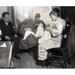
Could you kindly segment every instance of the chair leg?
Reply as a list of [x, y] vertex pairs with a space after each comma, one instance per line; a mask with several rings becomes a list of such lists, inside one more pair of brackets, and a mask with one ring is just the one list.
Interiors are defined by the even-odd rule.
[[67, 63], [65, 61], [64, 66], [64, 68], [67, 68]]
[[64, 63], [59, 63], [62, 68], [66, 68], [66, 64]]
[[48, 66], [48, 58], [46, 61], [46, 66], [48, 69], [49, 64]]
[[71, 65], [71, 57], [69, 57], [67, 62], [69, 62], [67, 63]]
[[64, 68], [67, 68], [67, 59], [65, 59], [63, 65], [64, 63]]
[[51, 60], [47, 58], [46, 63], [46, 67], [48, 68], [51, 64], [52, 66], [52, 64]]

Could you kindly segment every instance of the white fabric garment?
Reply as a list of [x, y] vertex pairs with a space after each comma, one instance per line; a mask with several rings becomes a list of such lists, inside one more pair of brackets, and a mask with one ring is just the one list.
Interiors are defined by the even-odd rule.
[[50, 27], [51, 27], [51, 31], [53, 35], [54, 36], [59, 36], [62, 32], [64, 28], [65, 30], [65, 21], [59, 17], [58, 17], [56, 21], [53, 21]]
[[43, 25], [44, 24], [40, 23], [37, 29], [36, 36], [36, 37], [40, 37], [44, 36], [44, 30]]
[[50, 39], [51, 37], [49, 31], [44, 30], [43, 25], [44, 24], [40, 23], [37, 29], [36, 36], [36, 37], [40, 37], [39, 41], [37, 42], [40, 43], [41, 43], [45, 41], [46, 40]]
[[0, 46], [1, 47], [7, 47], [5, 42], [1, 45]]
[[35, 34], [30, 30], [32, 29], [27, 29], [24, 35], [23, 41], [24, 40], [31, 34], [33, 34], [35, 37]]
[[44, 35], [39, 39], [39, 43], [42, 43], [47, 40], [51, 39], [51, 37], [50, 32], [45, 30], [44, 33]]

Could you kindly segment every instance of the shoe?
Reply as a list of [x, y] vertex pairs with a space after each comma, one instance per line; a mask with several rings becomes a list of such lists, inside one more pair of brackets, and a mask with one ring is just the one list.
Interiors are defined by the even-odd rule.
[[36, 63], [37, 65], [42, 66], [46, 66], [46, 60], [37, 60]]
[[15, 55], [14, 58], [19, 59], [21, 59], [19, 55]]

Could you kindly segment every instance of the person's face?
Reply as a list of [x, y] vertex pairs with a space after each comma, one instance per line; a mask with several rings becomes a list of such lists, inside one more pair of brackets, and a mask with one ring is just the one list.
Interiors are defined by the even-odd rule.
[[57, 19], [57, 14], [51, 14], [50, 16], [53, 21]]
[[35, 17], [35, 20], [40, 20], [40, 18]]
[[8, 15], [6, 14], [4, 18], [5, 22], [9, 22], [10, 20], [10, 15]]

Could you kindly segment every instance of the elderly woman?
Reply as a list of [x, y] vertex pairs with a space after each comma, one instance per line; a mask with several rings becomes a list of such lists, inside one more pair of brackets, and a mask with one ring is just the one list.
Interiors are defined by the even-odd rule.
[[[52, 48], [56, 48], [61, 46], [62, 34], [62, 32], [65, 27], [65, 20], [62, 19], [59, 15], [59, 10], [55, 8], [55, 9], [52, 10], [49, 15], [50, 16], [52, 20], [52, 24], [46, 26], [45, 32], [43, 28], [42, 27], [42, 31], [39, 33], [38, 33], [40, 28], [41, 28], [41, 25], [39, 26], [36, 34], [37, 34], [37, 37], [39, 37], [39, 34], [41, 35], [39, 40], [39, 44], [38, 49], [39, 47], [38, 52], [38, 60], [39, 60], [37, 64], [41, 65], [39, 64], [44, 65], [46, 64], [47, 54], [47, 50]], [[42, 32], [42, 33], [41, 34], [41, 32]]]
[[37, 45], [37, 39], [33, 31], [33, 27], [34, 29], [33, 24], [33, 20], [31, 19], [27, 19], [22, 22], [21, 32], [23, 36], [22, 37], [20, 43], [20, 49], [23, 50], [27, 50], [31, 48], [32, 48]]

